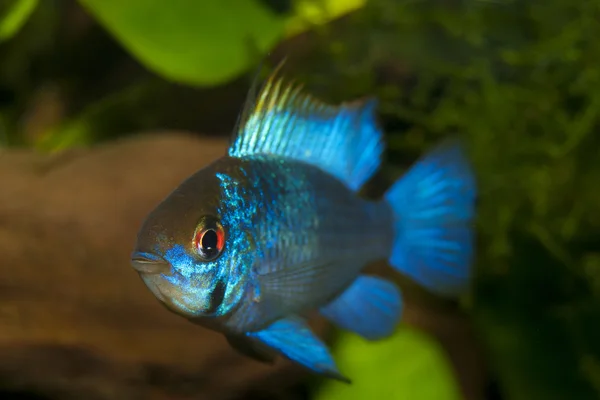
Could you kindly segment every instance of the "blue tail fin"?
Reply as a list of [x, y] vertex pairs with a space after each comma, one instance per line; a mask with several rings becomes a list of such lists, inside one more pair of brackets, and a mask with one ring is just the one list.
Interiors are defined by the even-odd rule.
[[432, 292], [444, 296], [456, 296], [468, 289], [473, 255], [473, 236], [472, 222], [474, 218], [476, 190], [475, 177], [458, 141], [454, 138], [442, 142], [424, 156], [398, 181], [386, 192], [385, 197], [395, 213], [395, 228], [396, 236], [389, 262], [396, 269]]

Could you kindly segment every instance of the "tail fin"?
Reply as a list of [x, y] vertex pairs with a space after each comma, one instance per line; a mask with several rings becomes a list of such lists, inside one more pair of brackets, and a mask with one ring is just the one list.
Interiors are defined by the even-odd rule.
[[454, 139], [448, 139], [439, 144], [424, 156], [399, 180], [386, 192], [385, 197], [395, 213], [395, 228], [396, 236], [389, 262], [395, 269], [409, 277], [432, 292], [444, 296], [457, 296], [467, 289], [470, 279], [474, 245], [472, 223], [475, 211], [476, 185], [474, 175], [458, 141]]

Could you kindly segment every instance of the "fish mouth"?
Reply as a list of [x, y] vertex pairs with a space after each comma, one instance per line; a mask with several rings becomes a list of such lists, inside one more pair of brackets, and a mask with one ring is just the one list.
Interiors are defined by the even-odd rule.
[[131, 257], [131, 264], [134, 269], [139, 273], [151, 275], [165, 273], [169, 271], [170, 265], [167, 261], [160, 257], [154, 254], [145, 252], [134, 252]]

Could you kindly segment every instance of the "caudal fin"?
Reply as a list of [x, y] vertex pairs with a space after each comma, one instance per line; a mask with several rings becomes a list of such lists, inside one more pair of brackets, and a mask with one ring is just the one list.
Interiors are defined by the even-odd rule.
[[385, 195], [395, 214], [395, 228], [396, 236], [389, 262], [396, 269], [432, 292], [444, 296], [458, 296], [467, 289], [470, 281], [474, 242], [472, 223], [475, 212], [476, 190], [475, 177], [458, 141], [454, 139], [449, 139], [436, 146], [413, 165], [409, 171], [388, 190]]

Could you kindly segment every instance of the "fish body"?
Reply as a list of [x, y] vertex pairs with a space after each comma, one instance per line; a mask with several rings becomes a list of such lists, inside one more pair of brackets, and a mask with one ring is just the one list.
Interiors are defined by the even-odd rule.
[[435, 293], [448, 296], [462, 293], [468, 284], [472, 252], [472, 233], [470, 225], [474, 212], [475, 185], [473, 176], [459, 145], [453, 141], [443, 142], [423, 157], [377, 201], [364, 199], [356, 193], [378, 168], [384, 144], [374, 116], [375, 101], [370, 100], [329, 107], [272, 75], [254, 103], [249, 103], [228, 154], [188, 178], [149, 214], [140, 230], [131, 262], [147, 286], [167, 308], [191, 321], [224, 334], [232, 346], [250, 357], [269, 363], [278, 353], [316, 372], [343, 381], [349, 381], [338, 370], [326, 346], [312, 332], [303, 318], [314, 309], [336, 324], [373, 341], [392, 334], [401, 316], [402, 304], [400, 290], [390, 281], [361, 273], [365, 266], [373, 261], [388, 260], [390, 265]]
[[[366, 264], [377, 259], [386, 259], [392, 247], [392, 211], [386, 202], [371, 202], [357, 196], [335, 177], [310, 164], [274, 156], [255, 156], [246, 158], [224, 157], [184, 182], [158, 209], [158, 215], [150, 214], [147, 222], [161, 228], [143, 227], [142, 231], [157, 236], [146, 238], [151, 243], [164, 243], [166, 247], [147, 250], [163, 254], [178, 274], [165, 285], [163, 276], [154, 274], [145, 276], [146, 283], [154, 284], [166, 291], [193, 291], [198, 282], [212, 285], [222, 281], [225, 287], [223, 299], [216, 305], [213, 298], [200, 302], [198, 297], [167, 294], [165, 301], [179, 300], [171, 308], [191, 318], [202, 317], [211, 308], [222, 320], [228, 332], [241, 333], [263, 329], [270, 323], [289, 314], [304, 313], [329, 302], [355, 280]], [[166, 237], [180, 225], [164, 210], [185, 210], [186, 219], [196, 222], [204, 215], [218, 215], [224, 230], [228, 232], [228, 245], [218, 260], [194, 279], [189, 279], [198, 269], [192, 259], [186, 262], [180, 261], [195, 250], [190, 240], [160, 241], [153, 238]], [[200, 191], [195, 190], [198, 186], [220, 193], [212, 206], [193, 212], [195, 204], [212, 204]], [[188, 243], [185, 248], [175, 243]], [[215, 287], [211, 286], [206, 291], [214, 291]]]

